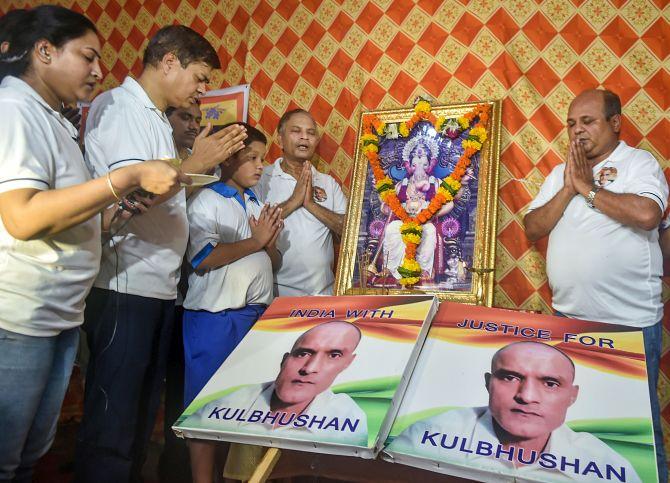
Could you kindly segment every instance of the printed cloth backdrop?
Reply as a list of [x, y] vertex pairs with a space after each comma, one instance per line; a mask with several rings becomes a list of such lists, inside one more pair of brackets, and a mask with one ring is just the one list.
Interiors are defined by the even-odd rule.
[[[523, 213], [549, 171], [563, 159], [567, 144], [564, 122], [570, 100], [582, 89], [603, 86], [620, 94], [624, 107], [623, 140], [651, 151], [670, 175], [670, 2], [666, 0], [373, 0], [262, 0], [258, 1], [166, 0], [66, 0], [59, 3], [82, 12], [95, 22], [104, 41], [102, 55], [105, 90], [117, 85], [128, 72], [141, 72], [141, 53], [148, 39], [160, 26], [179, 22], [200, 31], [217, 49], [225, 68], [214, 76], [211, 89], [250, 82], [249, 120], [273, 137], [279, 116], [289, 108], [300, 107], [311, 111], [324, 134], [318, 150], [317, 166], [341, 182], [347, 192], [350, 184], [359, 114], [364, 110], [409, 106], [416, 95], [427, 94], [440, 103], [503, 98], [503, 132], [496, 272], [495, 306], [549, 311], [551, 297], [545, 274], [546, 239], [535, 248], [526, 240], [522, 226]], [[667, 352], [670, 317], [666, 316], [665, 349], [660, 386], [665, 419], [666, 447], [670, 441], [670, 356]], [[0, 0], [0, 11], [33, 5], [40, 2]], [[274, 160], [281, 152], [274, 141], [266, 159]]]

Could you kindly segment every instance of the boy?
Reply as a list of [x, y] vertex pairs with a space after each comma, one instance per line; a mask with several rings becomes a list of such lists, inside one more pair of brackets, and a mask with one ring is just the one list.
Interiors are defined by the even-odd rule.
[[[194, 271], [189, 277], [189, 287], [184, 303], [183, 325], [185, 362], [185, 406], [189, 405], [222, 363], [251, 328], [273, 298], [273, 271], [279, 267], [282, 258], [274, 245], [283, 226], [280, 207], [262, 206], [251, 189], [260, 179], [263, 168], [262, 162], [266, 149], [266, 138], [260, 131], [243, 123], [246, 130], [245, 147], [230, 158], [230, 163], [221, 166], [221, 180], [206, 187], [189, 199], [187, 208], [190, 232], [187, 256]], [[189, 443], [193, 481], [212, 481], [216, 443], [191, 439]]]

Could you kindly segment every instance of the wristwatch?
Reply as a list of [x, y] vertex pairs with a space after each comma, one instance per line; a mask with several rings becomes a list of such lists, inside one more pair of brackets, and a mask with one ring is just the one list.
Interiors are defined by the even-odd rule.
[[590, 192], [588, 194], [586, 198], [586, 203], [589, 208], [594, 209], [595, 209], [594, 202], [595, 197], [598, 192], [599, 192], [601, 188], [596, 186], [594, 186]]

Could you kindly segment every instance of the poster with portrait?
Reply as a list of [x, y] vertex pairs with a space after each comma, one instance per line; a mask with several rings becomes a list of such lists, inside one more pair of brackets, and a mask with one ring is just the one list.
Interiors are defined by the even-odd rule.
[[629, 327], [498, 309], [475, 307], [445, 302], [435, 317], [383, 452], [385, 459], [442, 473], [488, 481], [508, 481], [657, 482], [652, 425], [642, 332]]
[[437, 309], [437, 300], [432, 296], [409, 296], [296, 297], [276, 298], [252, 329], [214, 375], [173, 427], [177, 434], [192, 438], [222, 440], [324, 453], [352, 455], [367, 458], [374, 458], [385, 440], [407, 384], [431, 319]]
[[249, 90], [249, 84], [243, 84], [226, 88], [208, 91], [205, 95], [200, 98], [200, 107], [202, 114], [202, 126], [206, 126], [209, 122], [213, 126], [222, 125], [237, 121], [247, 122], [248, 116]]
[[427, 100], [418, 99], [413, 109], [364, 112], [361, 117], [350, 200], [335, 288], [335, 294], [406, 293], [413, 290], [437, 295], [440, 299], [490, 306], [492, 302], [496, 214], [501, 121], [499, 101], [474, 102], [433, 107]]

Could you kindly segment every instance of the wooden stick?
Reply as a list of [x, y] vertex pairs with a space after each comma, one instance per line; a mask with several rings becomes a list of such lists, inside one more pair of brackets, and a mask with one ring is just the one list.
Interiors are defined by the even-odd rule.
[[277, 448], [268, 448], [261, 461], [254, 471], [248, 483], [264, 483], [270, 476], [281, 455], [281, 450]]

